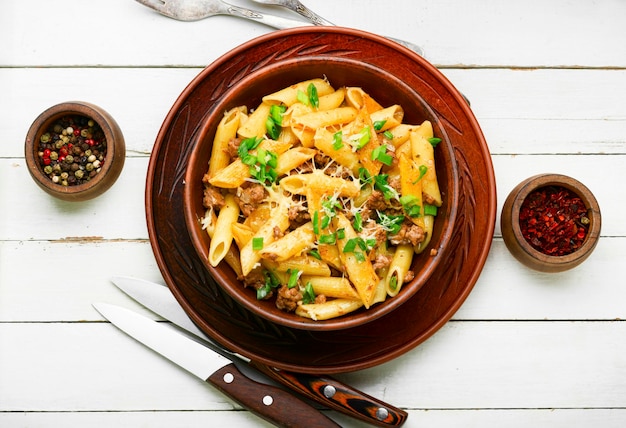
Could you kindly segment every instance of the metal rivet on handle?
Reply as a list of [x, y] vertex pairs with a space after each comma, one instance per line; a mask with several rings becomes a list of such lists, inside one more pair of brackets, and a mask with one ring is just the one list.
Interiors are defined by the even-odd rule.
[[263, 401], [262, 399], [264, 405], [269, 406], [273, 404], [273, 397], [269, 395], [267, 395], [263, 397]]
[[229, 373], [225, 373], [223, 377], [224, 382], [228, 384], [232, 383], [234, 380], [234, 376], [232, 373], [228, 372]]
[[376, 416], [378, 420], [382, 421], [388, 418], [389, 414], [388, 410], [385, 408], [381, 408], [383, 407], [379, 408], [378, 408], [376, 412]]
[[326, 385], [323, 389], [323, 393], [326, 398], [331, 398], [336, 394], [336, 390], [334, 386], [330, 385]]

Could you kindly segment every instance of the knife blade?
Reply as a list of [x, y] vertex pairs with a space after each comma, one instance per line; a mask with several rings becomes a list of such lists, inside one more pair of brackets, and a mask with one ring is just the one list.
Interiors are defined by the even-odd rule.
[[223, 393], [260, 417], [279, 427], [297, 427], [301, 426], [327, 428], [340, 426], [314, 408], [290, 393], [279, 388], [255, 382], [243, 375], [229, 359], [216, 353], [207, 347], [166, 326], [120, 306], [103, 303], [94, 303], [94, 308], [104, 317], [121, 330], [141, 343], [167, 358], [201, 379], [211, 384]]
[[345, 384], [332, 377], [325, 375], [316, 376], [308, 374], [291, 372], [274, 368], [233, 353], [223, 348], [200, 330], [185, 312], [167, 286], [136, 278], [117, 276], [110, 279], [114, 285], [148, 309], [193, 335], [211, 348], [219, 352], [226, 352], [226, 356], [236, 362], [238, 368], [249, 377], [255, 379], [254, 375], [245, 369], [251, 367], [275, 381], [323, 405], [350, 416], [377, 426], [386, 427], [399, 427], [406, 421], [408, 414], [404, 411]]

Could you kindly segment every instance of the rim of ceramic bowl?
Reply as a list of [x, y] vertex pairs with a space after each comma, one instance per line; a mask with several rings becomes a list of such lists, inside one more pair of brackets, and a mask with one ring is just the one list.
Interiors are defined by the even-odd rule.
[[[193, 169], [188, 167], [185, 176], [184, 198], [186, 211], [185, 218], [190, 237], [198, 254], [207, 269], [225, 291], [240, 304], [255, 313], [275, 323], [298, 329], [315, 330], [343, 329], [373, 321], [392, 311], [411, 298], [428, 279], [436, 269], [451, 238], [456, 218], [456, 202], [458, 198], [458, 170], [447, 134], [438, 124], [438, 116], [416, 91], [389, 72], [356, 60], [323, 56], [306, 56], [308, 57], [284, 60], [256, 70], [243, 78], [229, 89], [215, 104], [212, 110], [205, 117], [201, 129], [198, 131], [190, 157], [189, 164], [197, 164], [201, 144], [205, 145], [211, 144], [219, 121], [224, 112], [239, 105], [240, 98], [247, 99], [244, 95], [255, 90], [248, 90], [251, 83], [262, 77], [267, 80], [269, 74], [282, 77], [273, 89], [277, 90], [306, 79], [293, 77], [291, 81], [285, 81], [285, 76], [296, 74], [301, 77], [303, 67], [309, 69], [319, 67], [321, 70], [328, 61], [336, 62], [348, 70], [352, 67], [356, 67], [373, 76], [383, 76], [396, 87], [406, 92], [405, 98], [413, 100], [414, 105], [420, 104], [424, 120], [430, 119], [444, 143], [439, 145], [448, 152], [436, 155], [440, 159], [450, 159], [447, 165], [447, 180], [446, 187], [449, 194], [446, 199], [445, 219], [436, 223], [445, 223], [438, 226], [438, 239], [432, 242], [440, 254], [432, 256], [427, 253], [420, 255], [429, 259], [423, 263], [418, 277], [406, 284], [398, 295], [368, 309], [363, 309], [337, 318], [316, 321], [272, 309], [266, 309], [268, 304], [274, 305], [273, 301], [267, 302], [260, 302], [249, 296], [250, 292], [242, 287], [230, 287], [232, 281], [220, 268], [211, 266], [207, 261], [208, 251], [208, 235], [200, 228], [199, 221], [204, 211], [189, 208], [194, 206], [198, 207], [198, 201], [202, 196], [202, 191], [197, 188], [197, 176], [192, 176]], [[310, 70], [306, 76], [319, 78], [319, 73]], [[272, 92], [269, 88], [263, 95]], [[350, 76], [345, 76], [344, 80], [350, 80]], [[334, 84], [332, 76], [329, 80]]]

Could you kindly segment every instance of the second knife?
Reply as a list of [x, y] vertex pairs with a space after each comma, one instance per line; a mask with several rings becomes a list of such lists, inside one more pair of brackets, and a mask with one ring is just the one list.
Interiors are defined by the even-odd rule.
[[112, 282], [125, 293], [148, 309], [202, 340], [212, 349], [222, 354], [226, 353], [232, 359], [238, 359], [274, 380], [307, 397], [327, 407], [377, 426], [388, 427], [399, 427], [405, 422], [408, 416], [406, 412], [344, 384], [329, 376], [318, 376], [281, 370], [250, 360], [237, 354], [232, 353], [225, 349], [203, 333], [186, 314], [168, 288], [162, 285], [131, 277], [112, 277]]

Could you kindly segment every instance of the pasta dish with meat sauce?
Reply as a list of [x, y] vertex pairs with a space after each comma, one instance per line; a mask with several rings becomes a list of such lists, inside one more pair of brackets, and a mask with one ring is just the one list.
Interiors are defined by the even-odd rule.
[[403, 123], [404, 111], [400, 105], [383, 106], [359, 87], [333, 88], [327, 80], [319, 78], [300, 82], [264, 97], [253, 111], [241, 105], [226, 112], [216, 129], [207, 173], [203, 177], [206, 214], [202, 222], [210, 237], [209, 262], [213, 267], [224, 261], [233, 268], [245, 286], [254, 288], [258, 299], [274, 299], [278, 308], [317, 321], [341, 316], [363, 307], [368, 308], [398, 294], [404, 284], [412, 280], [411, 264], [414, 256], [423, 253], [430, 241], [435, 217], [442, 201], [435, 169], [434, 148], [441, 139], [434, 138], [432, 124], [426, 121], [418, 125]]

